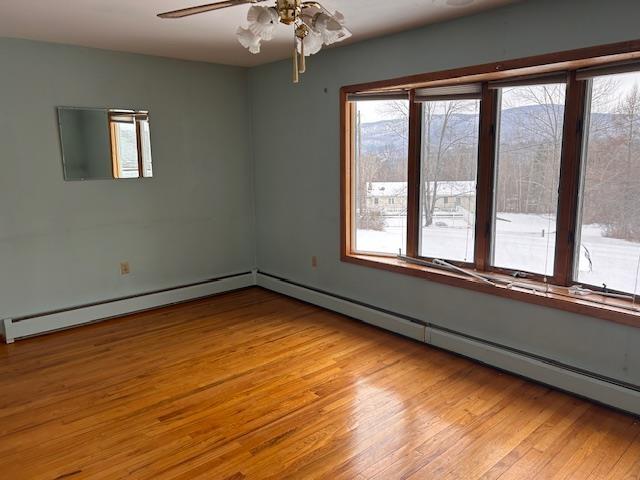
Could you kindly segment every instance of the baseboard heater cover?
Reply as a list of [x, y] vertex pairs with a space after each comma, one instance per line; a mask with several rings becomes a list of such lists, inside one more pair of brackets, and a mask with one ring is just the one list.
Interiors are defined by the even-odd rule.
[[56, 312], [16, 319], [6, 319], [2, 320], [3, 333], [6, 343], [12, 343], [18, 339], [51, 332], [97, 321], [118, 317], [137, 312], [188, 301], [255, 285], [255, 272], [248, 272], [223, 277], [185, 286], [177, 287], [149, 293], [64, 310]]
[[388, 313], [328, 294], [289, 282], [276, 277], [258, 272], [257, 277], [257, 285], [265, 288], [345, 315], [422, 342], [425, 342], [425, 326]]
[[547, 362], [463, 336], [434, 328], [430, 328], [430, 344], [437, 347], [448, 350], [498, 368], [577, 395], [586, 398], [608, 405], [633, 414], [640, 415], [640, 391], [610, 382], [591, 375], [584, 374], [554, 365], [551, 361]]
[[580, 373], [549, 360], [537, 358], [460, 334], [443, 330], [430, 324], [421, 325], [388, 312], [382, 312], [375, 308], [286, 280], [272, 275], [258, 272], [256, 285], [345, 315], [422, 342], [450, 351], [486, 364], [556, 388], [636, 415], [640, 415], [640, 389], [630, 388], [606, 380], [596, 374]]

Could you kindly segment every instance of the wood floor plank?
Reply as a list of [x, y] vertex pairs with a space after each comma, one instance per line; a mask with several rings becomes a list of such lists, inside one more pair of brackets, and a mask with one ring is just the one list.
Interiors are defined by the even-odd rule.
[[12, 479], [246, 479], [313, 479], [480, 478], [484, 479], [569, 478], [640, 479], [640, 424], [637, 419], [590, 403], [266, 290], [253, 288], [0, 346], [0, 477]]

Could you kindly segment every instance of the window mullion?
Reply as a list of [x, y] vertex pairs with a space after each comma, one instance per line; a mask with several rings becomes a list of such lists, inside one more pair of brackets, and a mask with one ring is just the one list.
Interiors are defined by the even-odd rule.
[[493, 198], [495, 171], [495, 156], [497, 113], [497, 90], [489, 89], [486, 83], [482, 87], [482, 99], [480, 109], [480, 125], [477, 180], [476, 215], [475, 248], [475, 268], [480, 271], [486, 271], [490, 264], [492, 215], [493, 207]]
[[408, 153], [407, 206], [407, 231], [406, 254], [411, 257], [418, 257], [419, 220], [420, 210], [419, 205], [420, 193], [421, 133], [422, 107], [420, 103], [415, 102], [415, 91], [411, 91], [409, 106], [409, 130]]
[[580, 178], [586, 94], [586, 82], [576, 80], [576, 73], [571, 71], [567, 85], [564, 126], [558, 195], [558, 208], [555, 253], [555, 262], [553, 284], [569, 286], [572, 282], [574, 270], [577, 218]]

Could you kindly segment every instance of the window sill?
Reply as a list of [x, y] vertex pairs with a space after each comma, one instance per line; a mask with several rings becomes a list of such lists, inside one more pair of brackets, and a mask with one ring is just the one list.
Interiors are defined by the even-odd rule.
[[[631, 303], [625, 300], [614, 299], [594, 294], [588, 298], [571, 296], [566, 287], [550, 286], [546, 292], [534, 291], [518, 287], [509, 288], [505, 285], [490, 285], [462, 274], [433, 267], [412, 264], [394, 257], [357, 254], [347, 254], [342, 256], [342, 261], [367, 267], [381, 269], [422, 278], [427, 280], [525, 302], [598, 318], [634, 327], [640, 327], [640, 307], [637, 311], [629, 309]], [[536, 287], [546, 287], [542, 282], [524, 281], [519, 279], [519, 283], [526, 283]], [[493, 275], [497, 278], [510, 279], [510, 277], [503, 275]]]

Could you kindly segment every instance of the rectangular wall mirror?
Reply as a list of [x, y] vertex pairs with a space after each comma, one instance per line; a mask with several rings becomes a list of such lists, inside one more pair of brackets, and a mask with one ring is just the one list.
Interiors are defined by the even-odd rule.
[[153, 176], [149, 119], [149, 112], [136, 110], [66, 107], [58, 107], [58, 116], [62, 149], [64, 178], [70, 180], [146, 178]]

